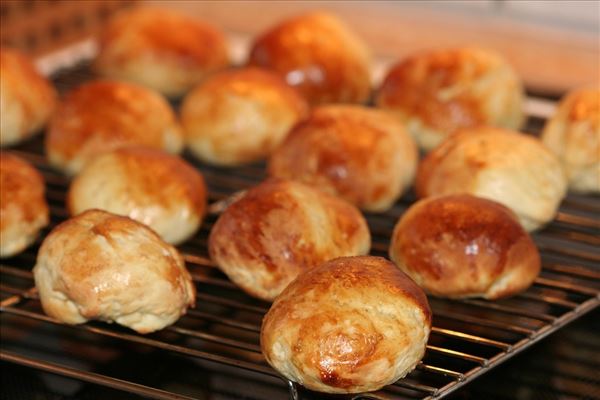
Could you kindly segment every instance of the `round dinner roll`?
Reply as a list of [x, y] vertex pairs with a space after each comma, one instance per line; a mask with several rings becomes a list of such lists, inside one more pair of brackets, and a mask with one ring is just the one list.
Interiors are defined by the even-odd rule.
[[499, 54], [487, 49], [465, 47], [461, 48], [437, 50], [417, 54], [393, 66], [384, 81], [376, 97], [377, 106], [394, 112], [403, 122], [423, 150], [429, 151], [439, 144], [449, 135], [461, 129], [484, 125], [494, 126], [509, 129], [518, 130], [524, 121], [523, 105], [524, 101], [524, 91], [520, 80], [510, 65]]
[[361, 257], [345, 257], [334, 259], [304, 273], [289, 285], [276, 300], [264, 318], [261, 330], [261, 349], [269, 364], [288, 379], [316, 391], [332, 393], [357, 393], [377, 390], [402, 378], [414, 368], [424, 355], [431, 326], [431, 313], [427, 299], [422, 290], [390, 261], [380, 257], [365, 256]]
[[218, 165], [233, 166], [266, 158], [283, 140], [292, 126], [308, 114], [308, 106], [305, 100], [281, 78], [270, 71], [257, 68], [245, 68], [217, 73], [187, 95], [182, 105], [181, 117], [187, 144], [195, 155], [205, 162]]
[[80, 171], [87, 162], [99, 154], [122, 147], [137, 145], [161, 149], [171, 153], [179, 153], [183, 148], [183, 135], [174, 113], [167, 101], [157, 93], [137, 85], [121, 82], [100, 80], [84, 84], [71, 91], [59, 105], [57, 111], [51, 119], [45, 145], [47, 156], [51, 164], [69, 175], [73, 175]]
[[419, 166], [415, 185], [417, 194], [421, 198], [425, 197], [461, 193], [467, 193], [496, 201], [506, 206], [516, 214], [520, 222], [527, 231], [532, 231], [541, 227], [553, 219], [562, 200], [566, 193], [567, 185], [565, 175], [557, 158], [535, 137], [497, 128], [481, 127], [466, 130], [451, 136], [425, 158]]
[[328, 103], [363, 103], [368, 99], [371, 90], [370, 69], [371, 59], [365, 44], [341, 21], [335, 16], [321, 12], [317, 12], [298, 16], [285, 20], [256, 39], [250, 52], [248, 64], [272, 69], [282, 76], [289, 84], [295, 87], [314, 105]]
[[529, 287], [539, 273], [541, 266], [540, 255], [532, 239], [519, 223], [515, 215], [507, 208], [497, 202], [465, 194], [458, 194], [423, 199], [411, 206], [402, 216], [395, 227], [391, 241], [389, 253], [392, 260], [420, 286], [427, 292], [436, 296], [455, 298], [482, 297], [488, 299], [495, 299], [512, 295]]
[[294, 128], [269, 160], [268, 171], [271, 176], [298, 180], [343, 198], [360, 208], [368, 211], [379, 212], [389, 209], [408, 187], [412, 184], [417, 166], [418, 155], [417, 148], [412, 138], [398, 121], [386, 112], [361, 106], [341, 105], [329, 105], [316, 108], [307, 120]]
[[95, 69], [102, 75], [111, 78], [129, 81], [154, 89], [169, 97], [181, 96], [212, 73], [229, 66], [229, 58], [227, 46], [224, 36], [219, 30], [207, 23], [171, 10], [148, 7], [135, 7], [113, 17], [106, 25], [99, 38], [99, 52], [94, 64]]
[[0, 48], [0, 147], [18, 143], [30, 137], [40, 131], [46, 124], [55, 106], [57, 94], [55, 90], [48, 80], [37, 71], [31, 60], [24, 55], [15, 50], [4, 48]]
[[167, 242], [173, 244], [179, 244], [193, 235], [199, 227], [206, 212], [207, 194], [205, 182], [200, 172], [179, 157], [154, 149], [138, 147], [120, 148], [100, 155], [87, 164], [71, 183], [67, 198], [67, 206], [71, 215], [75, 215], [89, 209], [101, 209], [115, 214], [127, 216], [149, 226]]
[[93, 319], [117, 323], [141, 333], [149, 333], [163, 328], [173, 323], [195, 304], [195, 288], [182, 258], [175, 248], [161, 240], [159, 236], [146, 226], [129, 218], [115, 215], [99, 210], [89, 210], [60, 224], [45, 238], [39, 251], [33, 274], [43, 308], [47, 315], [67, 324], [79, 324]]
[[5, 152], [0, 152], [0, 258], [10, 257], [22, 251], [35, 241], [41, 229], [49, 223], [49, 209], [45, 197], [45, 184], [42, 176], [33, 166], [18, 156]]
[[555, 153], [561, 162], [566, 173], [570, 189], [577, 192], [600, 192], [600, 90], [596, 88], [582, 88], [571, 92], [560, 102], [557, 112], [546, 124], [541, 137], [543, 142], [551, 151]]
[[327, 260], [342, 256], [367, 254], [370, 249], [370, 234], [365, 219], [356, 208], [342, 200], [297, 182], [274, 179], [270, 179], [247, 191], [243, 197], [229, 206], [218, 219], [211, 231], [208, 244], [210, 257], [233, 282], [252, 296], [271, 301], [294, 279], [301, 273]]

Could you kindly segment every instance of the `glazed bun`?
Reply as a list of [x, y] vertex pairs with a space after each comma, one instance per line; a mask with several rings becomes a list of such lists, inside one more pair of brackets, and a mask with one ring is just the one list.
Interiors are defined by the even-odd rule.
[[155, 149], [133, 147], [120, 149], [100, 155], [92, 160], [72, 181], [67, 198], [67, 205], [72, 216], [89, 209], [101, 209], [115, 214], [128, 216], [149, 226], [168, 243], [178, 244], [186, 240], [197, 231], [205, 214], [207, 198], [205, 182], [200, 172], [179, 157]]
[[301, 275], [287, 287], [276, 300], [263, 320], [261, 332], [261, 349], [269, 364], [288, 379], [316, 391], [332, 393], [352, 393], [374, 391], [403, 377], [415, 367], [424, 355], [431, 326], [431, 313], [426, 296], [418, 286], [392, 263], [382, 258], [366, 256], [338, 258], [325, 263]]
[[268, 165], [269, 174], [276, 177], [298, 180], [343, 198], [364, 210], [378, 212], [388, 210], [412, 183], [417, 166], [418, 154], [414, 141], [397, 120], [385, 112], [360, 106], [345, 106], [331, 105], [316, 108], [307, 120], [294, 128], [283, 143], [273, 154]]
[[41, 246], [33, 273], [44, 311], [50, 316], [66, 324], [80, 324], [92, 319], [118, 323], [141, 333], [149, 333], [163, 328], [173, 323], [195, 303], [195, 289], [182, 258], [175, 248], [162, 241], [153, 231], [144, 225], [128, 218], [114, 215], [100, 210], [89, 210], [57, 226], [46, 238]]
[[377, 106], [392, 111], [401, 119], [422, 149], [429, 151], [443, 141], [445, 137], [461, 129], [483, 125], [487, 125], [516, 130], [520, 128], [524, 120], [523, 106], [524, 102], [524, 93], [521, 82], [512, 68], [501, 56], [490, 50], [475, 48], [458, 48], [433, 51], [418, 54], [399, 63], [390, 70], [381, 87], [376, 99]]
[[364, 43], [341, 21], [334, 16], [326, 13], [312, 13], [288, 19], [266, 32], [254, 42], [249, 58], [249, 64], [272, 69], [282, 76], [289, 84], [297, 88], [313, 105], [328, 103], [364, 103], [368, 98], [371, 90], [370, 71], [370, 56]]
[[212, 26], [188, 16], [177, 13], [171, 10], [143, 7], [136, 7], [132, 9], [118, 14], [109, 21], [99, 38], [99, 52], [94, 67], [102, 75], [110, 78], [124, 80], [139, 84], [155, 90], [169, 97], [182, 95], [215, 71], [225, 68], [230, 63], [226, 41], [223, 34]]
[[491, 299], [509, 296], [528, 288], [540, 272], [540, 255], [530, 236], [521, 226], [513, 213], [502, 205], [493, 201], [464, 194], [426, 198], [412, 205], [396, 224], [390, 246], [390, 257], [396, 264], [427, 292], [437, 296], [455, 298], [480, 297]]
[[539, 228], [553, 219], [566, 192], [567, 185], [563, 170], [557, 158], [536, 138], [515, 132], [489, 127], [481, 127], [463, 131], [450, 137], [426, 157], [419, 166], [416, 182], [417, 195], [422, 198], [432, 196], [465, 193], [494, 200], [506, 206], [514, 212], [525, 229], [531, 231]]
[[542, 141], [560, 160], [565, 170], [569, 184], [570, 189], [577, 192], [600, 192], [600, 90], [596, 88], [583, 88], [570, 92], [560, 103], [558, 109], [554, 116], [547, 122], [542, 134]]
[[415, 185], [418, 197], [425, 197], [461, 193], [466, 193], [496, 201], [510, 208], [517, 216], [521, 224], [528, 231], [536, 230], [553, 219], [567, 190], [567, 184], [563, 170], [557, 158], [537, 139], [531, 136], [496, 128], [481, 127], [462, 131], [450, 137], [428, 155], [420, 164]]
[[256, 68], [246, 68], [218, 73], [196, 88], [185, 98], [181, 112], [181, 117], [187, 144], [196, 156], [207, 163], [229, 166], [255, 161], [267, 157], [283, 140], [292, 126], [305, 117], [308, 112], [308, 106], [303, 98], [274, 73]]
[[15, 50], [0, 48], [0, 147], [19, 143], [37, 133], [45, 126], [55, 106], [57, 94], [55, 90], [47, 79], [38, 72], [32, 62], [24, 55]]
[[316, 190], [297, 182], [271, 179], [251, 189], [240, 199], [230, 205], [218, 219], [211, 231], [209, 239], [209, 252], [212, 259], [234, 283], [251, 295], [266, 300], [272, 300], [300, 273], [316, 266], [325, 261], [339, 256], [368, 254], [370, 247], [370, 234], [365, 220], [357, 209], [342, 200]]
[[10, 257], [22, 251], [35, 241], [41, 229], [49, 223], [49, 209], [45, 197], [45, 184], [42, 176], [35, 168], [26, 161], [10, 153], [0, 152], [0, 258]]
[[46, 140], [46, 152], [51, 164], [69, 175], [78, 173], [88, 161], [98, 154], [126, 146], [137, 145], [166, 150], [171, 153], [179, 153], [183, 147], [183, 136], [172, 109], [163, 97], [152, 91], [136, 85], [113, 81], [94, 81], [80, 86], [69, 93], [61, 103], [51, 120]]

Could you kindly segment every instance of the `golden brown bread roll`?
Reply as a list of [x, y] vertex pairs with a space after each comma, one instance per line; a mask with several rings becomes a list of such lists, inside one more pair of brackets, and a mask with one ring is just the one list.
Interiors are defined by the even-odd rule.
[[332, 393], [352, 393], [376, 390], [403, 377], [413, 369], [423, 357], [431, 326], [431, 313], [426, 296], [416, 284], [393, 264], [383, 258], [366, 256], [362, 257], [343, 257], [332, 260], [302, 274], [286, 288], [276, 300], [263, 320], [261, 332], [261, 348], [269, 364], [288, 379], [313, 390]]
[[600, 192], [600, 90], [596, 88], [583, 88], [573, 91], [561, 100], [557, 111], [551, 119], [547, 121], [541, 137], [544, 144], [556, 154], [565, 169], [570, 189], [579, 192]]
[[22, 251], [36, 239], [40, 230], [49, 223], [49, 211], [45, 196], [45, 184], [42, 176], [35, 168], [26, 161], [12, 154], [5, 152], [0, 152], [0, 258], [10, 257]]
[[173, 323], [191, 307], [195, 305], [195, 288], [182, 258], [174, 247], [164, 242], [151, 229], [140, 223], [126, 217], [117, 216], [100, 210], [89, 210], [58, 225], [45, 239], [39, 251], [33, 273], [44, 311], [50, 316], [66, 324], [80, 324], [92, 319], [118, 323], [141, 333], [149, 333], [163, 328]]
[[384, 211], [392, 206], [413, 181], [417, 165], [418, 155], [414, 141], [399, 122], [385, 112], [360, 106], [350, 106], [330, 105], [316, 108], [307, 120], [294, 128], [280, 147], [276, 149], [269, 161], [268, 168], [269, 174], [276, 177], [293, 179], [301, 181], [333, 194], [338, 195], [362, 209], [370, 211]]
[[566, 193], [566, 180], [561, 166], [557, 158], [536, 138], [515, 132], [489, 127], [482, 127], [466, 130], [453, 135], [430, 153], [421, 163], [418, 170], [415, 187], [419, 197], [425, 197], [461, 193], [467, 193], [497, 201], [515, 212], [524, 228], [529, 231], [535, 230], [553, 219], [562, 200]]
[[465, 194], [457, 194], [423, 199], [411, 206], [396, 224], [390, 245], [390, 257], [397, 265], [428, 293], [438, 296], [455, 298], [480, 297], [495, 299], [512, 295], [529, 287], [539, 273], [541, 265], [539, 252], [528, 233], [522, 228], [515, 216], [509, 209], [493, 201]]
[[89, 209], [101, 209], [115, 214], [128, 216], [149, 226], [168, 243], [178, 244], [186, 240], [197, 231], [205, 214], [207, 198], [205, 182], [200, 172], [180, 158], [155, 149], [136, 147], [128, 147], [105, 153], [93, 159], [72, 181], [67, 198], [67, 205], [72, 216]]
[[113, 81], [94, 81], [80, 86], [68, 93], [51, 119], [45, 145], [47, 155], [51, 164], [70, 175], [79, 172], [88, 161], [98, 154], [126, 146], [137, 145], [166, 150], [171, 153], [179, 153], [183, 147], [183, 136], [180, 127], [170, 106], [162, 96], [148, 89], [128, 83]]
[[187, 143], [194, 154], [204, 161], [212, 164], [232, 166], [265, 158], [280, 144], [292, 126], [305, 117], [308, 112], [308, 106], [305, 100], [292, 88], [287, 85], [280, 77], [269, 71], [257, 68], [245, 68], [216, 74], [197, 87], [185, 99], [180, 113]]
[[254, 43], [249, 58], [249, 64], [272, 69], [284, 77], [287, 83], [297, 88], [313, 105], [328, 103], [363, 103], [367, 100], [371, 90], [370, 73], [370, 56], [364, 43], [341, 21], [333, 15], [322, 13], [311, 13], [287, 19], [258, 37]]
[[118, 14], [109, 21], [99, 38], [99, 53], [94, 65], [100, 74], [110, 78], [130, 81], [156, 90], [167, 96], [180, 96], [214, 72], [227, 66], [229, 62], [227, 45], [223, 34], [211, 25], [171, 10], [145, 7], [137, 7]]
[[211, 258], [228, 276], [234, 283], [253, 296], [267, 300], [272, 300], [299, 274], [325, 261], [339, 256], [368, 254], [370, 247], [370, 234], [365, 220], [357, 209], [342, 200], [293, 181], [270, 179], [251, 189], [239, 200], [230, 205], [218, 219], [211, 231], [209, 239], [209, 251]]
[[15, 50], [4, 48], [0, 48], [0, 146], [15, 144], [30, 137], [41, 130], [45, 125], [55, 106], [57, 94], [55, 90], [48, 80], [39, 73], [31, 61], [24, 55]]
[[421, 148], [428, 151], [443, 141], [446, 136], [461, 129], [484, 125], [488, 125], [517, 130], [521, 127], [524, 120], [523, 106], [524, 100], [524, 93], [521, 82], [512, 68], [502, 57], [491, 50], [469, 47], [439, 50], [417, 54], [392, 67], [384, 81], [375, 100], [379, 107], [392, 111], [402, 120]]

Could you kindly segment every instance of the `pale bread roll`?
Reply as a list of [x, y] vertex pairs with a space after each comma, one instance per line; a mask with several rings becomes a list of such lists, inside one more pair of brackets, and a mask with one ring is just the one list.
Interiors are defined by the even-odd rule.
[[93, 319], [117, 323], [141, 333], [150, 333], [172, 324], [195, 304], [195, 288], [182, 258], [175, 248], [161, 240], [159, 236], [146, 226], [129, 218], [118, 216], [99, 210], [89, 210], [58, 225], [45, 239], [39, 251], [33, 273], [44, 311], [50, 316], [66, 324], [80, 324]]

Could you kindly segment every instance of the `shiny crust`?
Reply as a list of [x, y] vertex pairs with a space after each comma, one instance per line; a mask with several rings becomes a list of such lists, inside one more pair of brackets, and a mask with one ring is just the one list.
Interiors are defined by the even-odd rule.
[[30, 59], [15, 50], [0, 48], [0, 116], [0, 147], [18, 143], [39, 132], [45, 125], [55, 106], [57, 97], [55, 90], [48, 80], [38, 72]]
[[341, 197], [365, 210], [380, 212], [390, 208], [393, 204], [412, 183], [416, 170], [418, 157], [417, 148], [414, 141], [397, 120], [385, 112], [360, 106], [343, 106], [331, 105], [316, 108], [308, 119], [294, 128], [283, 143], [273, 154], [268, 165], [268, 173], [273, 176], [298, 180]]
[[464, 128], [486, 125], [518, 130], [524, 121], [523, 105], [524, 95], [522, 85], [514, 70], [501, 56], [489, 50], [476, 48], [459, 48], [431, 51], [414, 55], [391, 68], [380, 89], [376, 99], [377, 106], [394, 112], [405, 124], [423, 150], [430, 150], [442, 142], [446, 136]]
[[506, 206], [514, 212], [525, 229], [531, 231], [539, 228], [553, 219], [562, 200], [566, 193], [566, 179], [558, 159], [537, 139], [528, 135], [490, 127], [482, 127], [462, 131], [453, 135], [426, 156], [419, 166], [415, 185], [417, 194], [421, 198], [426, 197], [462, 193], [466, 193], [494, 200]]
[[194, 90], [185, 98], [181, 112], [181, 116], [187, 143], [194, 154], [204, 161], [214, 164], [231, 166], [253, 161], [267, 157], [283, 140], [292, 126], [308, 115], [308, 104], [299, 94], [277, 75], [267, 70], [256, 68], [244, 68], [216, 74]]
[[163, 97], [152, 91], [136, 85], [113, 81], [94, 81], [80, 86], [68, 93], [51, 119], [45, 145], [49, 161], [56, 167], [71, 175], [79, 172], [90, 159], [101, 153], [126, 146], [137, 145], [166, 150], [171, 153], [179, 153], [183, 147], [183, 136], [172, 109]]
[[67, 198], [67, 206], [71, 215], [78, 214], [88, 209], [101, 209], [115, 214], [128, 216], [151, 227], [168, 243], [179, 244], [187, 239], [196, 232], [202, 221], [206, 210], [207, 195], [205, 182], [200, 172], [180, 158], [157, 150], [146, 148], [122, 148], [96, 157], [77, 175], [70, 186]]
[[512, 295], [528, 288], [539, 273], [541, 265], [539, 253], [529, 234], [522, 228], [515, 216], [509, 209], [496, 202], [468, 195], [461, 194], [423, 199], [408, 209], [395, 226], [390, 247], [390, 257], [397, 265], [428, 293], [438, 296], [455, 298], [480, 297], [495, 299]]
[[114, 16], [106, 26], [99, 38], [100, 51], [94, 65], [97, 71], [107, 77], [126, 80], [154, 89], [168, 96], [180, 96], [214, 72], [224, 68], [229, 64], [227, 45], [223, 34], [214, 27], [206, 23], [170, 10], [142, 7], [137, 7]]
[[370, 56], [363, 41], [352, 33], [349, 28], [334, 16], [324, 13], [312, 13], [288, 19], [266, 32], [254, 42], [249, 58], [249, 64], [272, 69], [281, 75], [289, 84], [298, 88], [311, 104], [338, 103], [365, 103], [370, 93]]
[[49, 223], [49, 211], [45, 196], [45, 184], [42, 176], [35, 168], [26, 161], [12, 154], [5, 152], [0, 152], [0, 258], [10, 257], [20, 252], [30, 245], [37, 237], [40, 230]]
[[313, 390], [332, 393], [356, 393], [376, 390], [399, 379], [412, 370], [423, 356], [431, 327], [431, 313], [426, 296], [418, 286], [392, 263], [382, 258], [366, 256], [337, 258], [302, 274], [283, 291], [264, 318], [261, 331], [261, 348], [269, 364], [287, 378]]
[[33, 270], [36, 285], [44, 311], [50, 316], [66, 324], [80, 324], [92, 319], [118, 323], [142, 333], [147, 333], [161, 329], [173, 323], [195, 303], [195, 288], [182, 258], [175, 248], [162, 241], [151, 229], [133, 220], [97, 210], [89, 210], [58, 225], [45, 239], [39, 251], [36, 265]]
[[552, 118], [547, 122], [542, 135], [542, 140], [559, 158], [565, 170], [571, 190], [584, 193], [600, 193], [600, 90], [596, 88], [580, 88], [569, 93], [560, 103], [558, 109]]
[[209, 239], [209, 252], [212, 260], [228, 275], [231, 280], [252, 296], [267, 300], [272, 300], [300, 273], [316, 266], [325, 261], [339, 256], [368, 254], [370, 247], [370, 235], [366, 222], [358, 210], [344, 201], [296, 182], [271, 179], [251, 189], [239, 200], [228, 207], [212, 228]]

